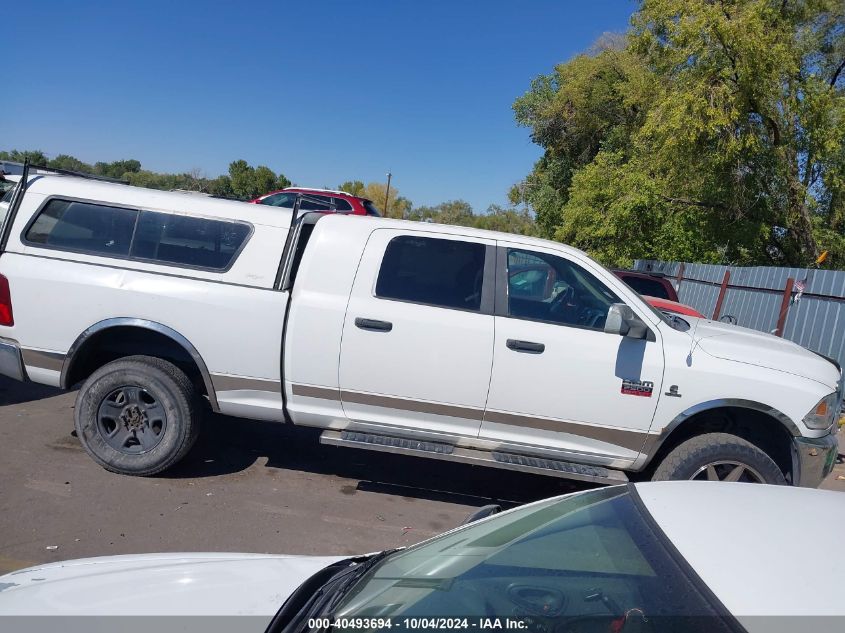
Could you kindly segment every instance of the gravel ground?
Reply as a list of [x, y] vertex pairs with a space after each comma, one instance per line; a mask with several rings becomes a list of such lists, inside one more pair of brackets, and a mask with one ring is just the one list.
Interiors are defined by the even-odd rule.
[[[91, 462], [73, 434], [72, 410], [75, 394], [0, 379], [0, 573], [44, 562], [91, 556], [168, 551], [235, 551], [304, 554], [354, 554], [411, 544], [458, 525], [475, 508], [493, 502], [508, 506], [584, 488], [584, 484], [557, 479], [401, 456], [319, 445], [317, 431], [280, 424], [249, 421], [209, 414], [199, 443], [183, 463], [163, 475], [151, 478], [133, 478], [110, 474]], [[822, 487], [845, 491], [845, 465], [840, 464]]]
[[316, 430], [209, 414], [197, 446], [180, 466], [153, 478], [131, 478], [108, 473], [90, 460], [73, 434], [72, 408], [76, 394], [0, 379], [0, 573], [35, 564], [72, 558], [129, 553], [189, 551], [263, 552], [301, 554], [357, 554], [415, 543], [458, 525], [473, 509], [493, 502], [512, 505], [580, 489], [583, 485], [558, 479], [380, 453], [319, 445]]

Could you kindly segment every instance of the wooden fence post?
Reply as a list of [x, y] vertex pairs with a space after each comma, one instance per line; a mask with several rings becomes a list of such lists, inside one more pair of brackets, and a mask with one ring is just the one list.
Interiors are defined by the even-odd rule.
[[777, 326], [775, 331], [775, 335], [781, 337], [783, 336], [786, 319], [789, 307], [789, 303], [794, 282], [793, 277], [788, 277], [784, 290], [780, 310], [778, 317]]
[[713, 314], [712, 320], [716, 321], [719, 319], [722, 306], [730, 278], [730, 270], [726, 269], [724, 274], [719, 293]]

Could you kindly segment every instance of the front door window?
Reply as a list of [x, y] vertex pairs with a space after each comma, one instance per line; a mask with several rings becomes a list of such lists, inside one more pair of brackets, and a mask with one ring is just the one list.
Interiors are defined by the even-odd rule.
[[510, 248], [508, 252], [508, 314], [514, 317], [592, 329], [603, 329], [608, 309], [620, 300], [608, 288], [580, 266], [559, 256]]

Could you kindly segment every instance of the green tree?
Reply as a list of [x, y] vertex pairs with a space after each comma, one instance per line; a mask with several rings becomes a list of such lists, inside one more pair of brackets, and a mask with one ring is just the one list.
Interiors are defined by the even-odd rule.
[[141, 170], [141, 162], [132, 158], [127, 160], [119, 160], [108, 163], [104, 162], [98, 162], [94, 164], [93, 170], [95, 174], [110, 178], [122, 180], [130, 180], [130, 175], [139, 173]]
[[371, 200], [379, 210], [387, 217], [398, 218], [406, 218], [411, 211], [412, 205], [411, 201], [399, 195], [399, 190], [391, 184], [387, 208], [385, 208], [386, 183], [372, 182], [360, 189], [358, 193], [352, 194]]
[[365, 187], [363, 182], [359, 180], [353, 181], [346, 181], [337, 188], [340, 190], [355, 196], [362, 196]]
[[270, 190], [275, 190], [287, 188], [292, 186], [292, 181], [280, 172], [277, 177], [275, 182]]
[[422, 221], [429, 221], [437, 223], [458, 225], [465, 226], [472, 226], [475, 219], [475, 217], [472, 207], [468, 202], [459, 199], [445, 202], [432, 206], [424, 206], [413, 209], [410, 214], [410, 219]]
[[70, 155], [64, 154], [60, 154], [48, 162], [47, 165], [52, 168], [87, 173], [93, 173], [93, 167], [90, 165]]
[[241, 158], [230, 163], [229, 168], [229, 175], [232, 191], [235, 196], [243, 198], [248, 198], [252, 197], [252, 169], [246, 161]]
[[409, 215], [409, 219], [413, 220], [455, 225], [533, 236], [539, 235], [539, 230], [531, 213], [527, 210], [514, 207], [502, 207], [498, 205], [491, 205], [484, 214], [476, 214], [469, 203], [463, 200], [452, 200], [432, 206], [425, 206], [414, 208]]
[[168, 191], [173, 190], [184, 190], [204, 192], [221, 197], [250, 199], [271, 191], [291, 186], [291, 181], [282, 174], [277, 174], [266, 166], [252, 167], [244, 160], [237, 160], [230, 164], [229, 174], [210, 179], [202, 174], [201, 170], [196, 169], [183, 173], [160, 173], [142, 169], [141, 162], [132, 159], [109, 162], [97, 162], [93, 166], [67, 154], [61, 154], [48, 161], [43, 152], [13, 150], [0, 152], [0, 160], [22, 162], [27, 157], [34, 165], [44, 165], [55, 168], [94, 174], [126, 181], [135, 186]]
[[212, 195], [226, 198], [230, 197], [234, 197], [234, 193], [230, 176], [226, 175], [221, 175], [209, 182], [208, 191]]
[[22, 151], [15, 149], [12, 150], [0, 152], [0, 160], [22, 163], [27, 159], [34, 165], [45, 166], [49, 163], [44, 153], [38, 150], [32, 150]]
[[504, 207], [497, 205], [490, 205], [484, 214], [476, 215], [471, 225], [477, 228], [530, 236], [539, 236], [539, 230], [532, 214], [527, 210], [514, 207]]
[[839, 0], [644, 0], [634, 15], [624, 48], [616, 43], [558, 66], [552, 75], [535, 80], [528, 93], [514, 103], [517, 120], [546, 151], [524, 183], [511, 191], [511, 200], [532, 203], [542, 232], [586, 249], [607, 263], [625, 265], [636, 257], [748, 264], [757, 263], [810, 264], [822, 249], [830, 249], [841, 267], [845, 257], [845, 62], [845, 5]]
[[282, 174], [277, 174], [265, 166], [252, 167], [245, 160], [239, 159], [229, 164], [229, 184], [233, 196], [244, 199], [252, 199], [274, 190], [290, 186], [291, 182]]
[[253, 192], [256, 192], [254, 196], [258, 196], [273, 190], [277, 188], [277, 177], [275, 173], [266, 166], [257, 166], [252, 173], [252, 180]]

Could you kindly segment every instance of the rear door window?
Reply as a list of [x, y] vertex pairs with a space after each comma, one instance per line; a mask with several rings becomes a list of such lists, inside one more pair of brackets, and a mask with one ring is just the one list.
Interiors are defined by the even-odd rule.
[[129, 209], [105, 206], [81, 202], [54, 199], [48, 202], [35, 221], [26, 232], [25, 238], [27, 242], [47, 247], [79, 252], [109, 256], [126, 257], [129, 251], [138, 211]]
[[480, 309], [486, 246], [482, 244], [462, 241], [412, 236], [394, 237], [388, 244], [381, 266], [376, 286], [376, 297], [426, 304], [441, 307], [476, 311]]

